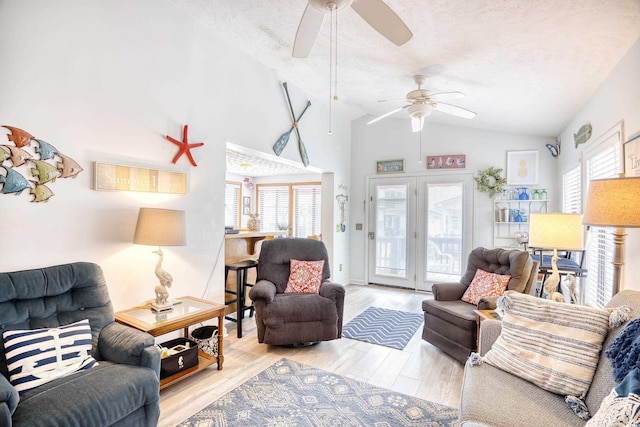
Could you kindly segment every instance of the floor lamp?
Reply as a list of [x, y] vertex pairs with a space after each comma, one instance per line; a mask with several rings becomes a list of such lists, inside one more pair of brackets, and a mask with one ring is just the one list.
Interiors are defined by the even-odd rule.
[[185, 215], [184, 211], [152, 208], [140, 208], [135, 231], [133, 242], [137, 244], [158, 246], [158, 250], [152, 251], [160, 256], [155, 269], [155, 273], [159, 280], [159, 285], [155, 287], [156, 301], [151, 303], [151, 308], [156, 311], [162, 311], [171, 309], [174, 303], [168, 299], [169, 295], [167, 288], [171, 287], [173, 278], [167, 271], [162, 268], [163, 257], [162, 246], [186, 246]]
[[614, 227], [614, 246], [615, 250], [613, 264], [614, 268], [613, 279], [613, 295], [617, 294], [621, 288], [622, 272], [624, 264], [624, 246], [626, 233], [623, 228], [640, 228], [640, 177], [622, 177], [618, 178], [600, 179], [590, 181], [583, 222], [586, 225], [602, 227]]

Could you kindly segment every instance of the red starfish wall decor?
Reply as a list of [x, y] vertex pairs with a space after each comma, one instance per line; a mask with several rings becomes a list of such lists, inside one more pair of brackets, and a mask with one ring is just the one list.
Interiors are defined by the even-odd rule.
[[181, 142], [167, 135], [166, 136], [167, 139], [179, 147], [179, 151], [174, 157], [172, 161], [173, 164], [176, 164], [177, 160], [185, 153], [190, 162], [193, 166], [197, 166], [197, 165], [193, 158], [190, 150], [204, 145], [202, 142], [198, 143], [189, 144], [188, 137], [188, 125], [184, 125], [183, 132], [183, 141]]

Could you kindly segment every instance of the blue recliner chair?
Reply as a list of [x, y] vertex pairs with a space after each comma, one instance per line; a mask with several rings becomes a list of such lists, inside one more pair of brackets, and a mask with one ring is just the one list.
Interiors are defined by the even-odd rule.
[[156, 426], [159, 418], [159, 386], [160, 354], [151, 335], [114, 322], [114, 313], [101, 267], [95, 264], [79, 262], [65, 265], [0, 274], [0, 333], [9, 330], [28, 330], [63, 326], [85, 319], [89, 320], [92, 338], [91, 355], [98, 361], [98, 365], [57, 379], [20, 394], [10, 382], [4, 343], [0, 338], [0, 426], [137, 426]]

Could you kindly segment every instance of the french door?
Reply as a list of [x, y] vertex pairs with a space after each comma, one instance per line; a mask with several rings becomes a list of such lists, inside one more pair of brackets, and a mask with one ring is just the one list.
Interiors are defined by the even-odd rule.
[[472, 196], [473, 180], [471, 174], [448, 174], [440, 176], [402, 177], [394, 178], [370, 178], [369, 187], [368, 282], [429, 291], [434, 281], [458, 281], [465, 267], [466, 255], [471, 251], [472, 235]]

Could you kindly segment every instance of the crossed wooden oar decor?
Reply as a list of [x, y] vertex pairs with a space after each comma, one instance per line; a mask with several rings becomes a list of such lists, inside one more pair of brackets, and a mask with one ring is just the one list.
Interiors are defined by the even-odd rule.
[[293, 122], [289, 131], [282, 134], [273, 147], [275, 154], [279, 157], [286, 146], [294, 128], [298, 138], [298, 147], [302, 161], [305, 167], [309, 165], [309, 160], [306, 148], [302, 140], [298, 126], [299, 122], [311, 104], [308, 100], [306, 106], [296, 119], [288, 91], [287, 83], [283, 82], [282, 84], [285, 90], [291, 116]]

